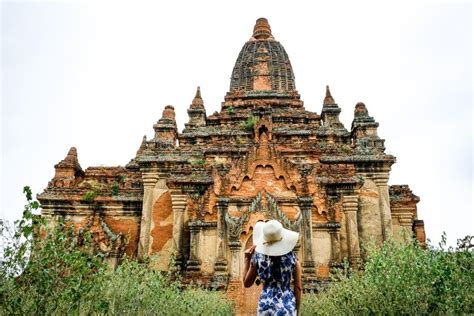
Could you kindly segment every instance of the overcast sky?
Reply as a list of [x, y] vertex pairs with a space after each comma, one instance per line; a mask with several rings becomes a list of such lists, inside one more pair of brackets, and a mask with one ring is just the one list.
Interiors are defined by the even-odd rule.
[[469, 2], [435, 3], [413, 2], [409, 5], [364, 3], [358, 1], [303, 5], [285, 1], [241, 1], [213, 1], [99, 2], [1, 2], [1, 11], [1, 218], [18, 219], [25, 203], [21, 187], [29, 184], [35, 193], [41, 193], [54, 174], [54, 165], [63, 159], [71, 146], [77, 147], [79, 160], [83, 168], [100, 165], [110, 166], [125, 165], [135, 154], [145, 133], [150, 139], [153, 134], [152, 125], [160, 118], [164, 106], [170, 104], [175, 107], [179, 130], [187, 120], [186, 110], [200, 84], [208, 116], [218, 110], [229, 87], [231, 71], [240, 49], [250, 37], [256, 18], [266, 17], [271, 25], [274, 37], [283, 44], [291, 60], [296, 79], [296, 84], [307, 110], [320, 113], [326, 84], [330, 85], [333, 97], [342, 109], [341, 120], [349, 130], [355, 104], [362, 100], [379, 125], [379, 135], [386, 140], [386, 152], [397, 156], [397, 162], [392, 168], [389, 184], [409, 184], [413, 192], [421, 198], [418, 208], [419, 218], [424, 220], [428, 239], [439, 242], [442, 231], [446, 231], [451, 245], [458, 238], [474, 233], [473, 189], [472, 6]]

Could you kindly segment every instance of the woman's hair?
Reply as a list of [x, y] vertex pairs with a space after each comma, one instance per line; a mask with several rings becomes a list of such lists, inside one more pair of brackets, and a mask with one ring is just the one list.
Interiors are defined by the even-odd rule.
[[269, 256], [270, 260], [270, 268], [272, 279], [275, 281], [281, 281], [282, 277], [281, 276], [281, 256]]

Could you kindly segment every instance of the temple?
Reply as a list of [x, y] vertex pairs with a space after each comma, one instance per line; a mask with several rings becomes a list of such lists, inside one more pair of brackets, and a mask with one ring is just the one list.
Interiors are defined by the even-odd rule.
[[187, 111], [189, 119], [181, 133], [177, 128], [174, 106], [167, 105], [154, 127], [154, 138], [148, 139], [144, 136], [134, 158], [125, 167], [90, 167], [84, 170], [80, 166], [76, 149], [72, 147], [65, 158], [55, 166], [56, 174], [42, 194], [38, 195], [44, 217], [55, 219], [61, 218], [79, 231], [92, 231], [98, 250], [103, 252], [113, 266], [123, 254], [136, 257], [156, 255], [156, 269], [167, 270], [171, 257], [181, 268], [184, 275], [212, 288], [226, 290], [236, 300], [246, 291], [242, 287], [243, 251], [252, 244], [252, 229], [257, 220], [278, 219], [287, 228], [301, 232], [296, 251], [302, 265], [305, 290], [313, 290], [328, 278], [330, 271], [339, 268], [345, 257], [354, 264], [363, 259], [365, 246], [371, 242], [379, 244], [391, 236], [398, 239], [417, 240], [424, 246], [425, 238], [423, 221], [417, 218], [417, 198], [407, 185], [388, 185], [391, 167], [396, 161], [395, 157], [385, 153], [384, 140], [376, 133], [379, 123], [370, 115], [366, 105], [360, 102], [355, 105], [353, 121], [349, 131], [339, 120], [341, 110], [327, 86], [320, 114], [306, 110], [295, 85], [295, 78], [289, 58], [284, 48], [274, 37], [267, 20], [261, 17], [256, 23], [253, 34], [240, 51], [231, 75], [230, 86], [219, 111], [208, 116], [199, 86]]

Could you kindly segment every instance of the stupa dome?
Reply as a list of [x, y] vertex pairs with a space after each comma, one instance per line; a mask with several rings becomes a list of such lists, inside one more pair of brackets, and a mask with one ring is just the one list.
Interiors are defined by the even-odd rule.
[[252, 37], [244, 45], [239, 54], [232, 72], [230, 87], [230, 92], [239, 91], [275, 91], [284, 92], [295, 91], [294, 75], [289, 58], [284, 48], [272, 35], [270, 26], [266, 18], [259, 18], [256, 23]]

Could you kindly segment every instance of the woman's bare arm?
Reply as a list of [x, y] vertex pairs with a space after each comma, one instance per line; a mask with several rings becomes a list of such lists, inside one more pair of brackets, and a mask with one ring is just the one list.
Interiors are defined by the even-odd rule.
[[301, 281], [302, 270], [299, 261], [296, 261], [296, 265], [294, 275], [294, 291], [296, 302], [297, 314], [300, 315], [300, 309], [302, 294], [302, 279]]
[[244, 255], [244, 262], [243, 281], [244, 285], [246, 288], [252, 286], [255, 281], [257, 275], [257, 271], [255, 266], [254, 266], [250, 263], [253, 252], [254, 253], [255, 249], [255, 245], [245, 251]]

